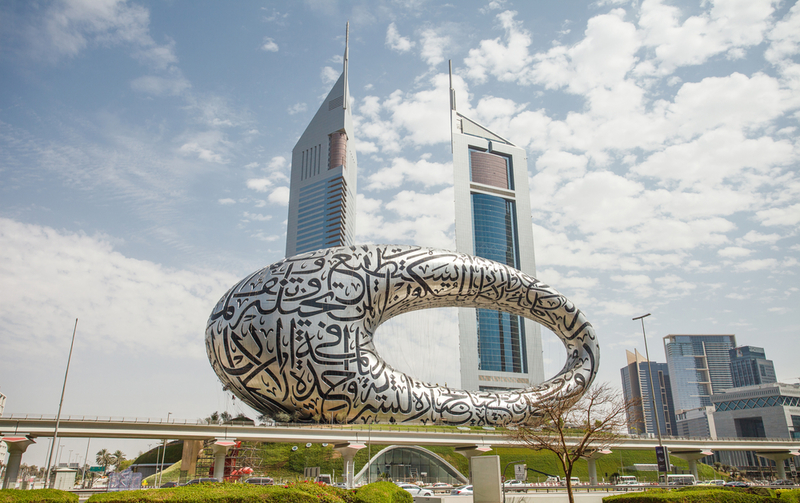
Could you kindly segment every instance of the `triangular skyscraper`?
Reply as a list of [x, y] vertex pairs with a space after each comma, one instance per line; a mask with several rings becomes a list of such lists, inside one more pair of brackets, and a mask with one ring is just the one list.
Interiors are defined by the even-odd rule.
[[[505, 264], [535, 277], [535, 265], [526, 151], [456, 111], [451, 69], [451, 126], [454, 178], [456, 247], [457, 251], [493, 260]], [[462, 388], [489, 391], [526, 388], [544, 381], [541, 335], [538, 323], [519, 316], [485, 309], [459, 308], [459, 338]]]
[[291, 175], [286, 250], [287, 257], [309, 251], [336, 246], [352, 244], [355, 231], [355, 217], [357, 161], [354, 142], [352, 114], [349, 105], [348, 71], [349, 47], [349, 22], [342, 73], [293, 149]]

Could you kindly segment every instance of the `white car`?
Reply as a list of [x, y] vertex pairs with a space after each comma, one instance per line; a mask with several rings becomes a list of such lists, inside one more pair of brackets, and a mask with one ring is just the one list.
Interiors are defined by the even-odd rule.
[[413, 496], [433, 496], [433, 492], [431, 490], [423, 488], [413, 484], [403, 483], [397, 485], [408, 492]]
[[472, 495], [473, 493], [473, 485], [466, 485], [464, 486], [459, 487], [452, 489], [452, 490], [450, 494], [453, 495]]

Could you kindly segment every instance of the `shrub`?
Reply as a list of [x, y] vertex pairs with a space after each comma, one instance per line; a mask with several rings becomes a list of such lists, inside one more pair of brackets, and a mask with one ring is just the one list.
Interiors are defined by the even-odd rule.
[[669, 503], [673, 502], [678, 503], [758, 503], [775, 502], [780, 501], [768, 496], [764, 496], [741, 490], [730, 490], [735, 488], [690, 488], [677, 490], [663, 491], [650, 490], [638, 493], [634, 492], [602, 498], [604, 503]]
[[88, 502], [95, 503], [150, 503], [154, 502], [185, 503], [192, 502], [215, 503], [319, 503], [321, 499], [310, 493], [294, 488], [287, 488], [279, 486], [257, 486], [245, 484], [219, 483], [210, 483], [165, 489], [157, 489], [113, 492], [96, 494], [90, 497]]
[[10, 489], [0, 490], [0, 503], [77, 503], [79, 499], [77, 495], [65, 491], [53, 489], [22, 490]]
[[777, 492], [778, 497], [782, 502], [793, 503], [800, 503], [800, 489], [779, 489], [775, 492]]
[[390, 482], [376, 482], [361, 487], [356, 491], [355, 498], [355, 503], [413, 503], [413, 499], [410, 493]]
[[305, 481], [287, 485], [287, 487], [303, 491], [316, 496], [325, 503], [355, 503], [354, 491], [339, 488], [314, 482]]

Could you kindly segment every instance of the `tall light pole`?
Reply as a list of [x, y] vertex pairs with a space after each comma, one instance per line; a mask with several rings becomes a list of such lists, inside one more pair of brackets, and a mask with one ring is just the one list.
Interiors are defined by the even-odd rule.
[[46, 489], [49, 485], [49, 479], [53, 452], [53, 448], [56, 447], [58, 439], [58, 432], [62, 407], [70, 364], [73, 350], [76, 331], [77, 330], [78, 318], [76, 318], [70, 348], [63, 386], [56, 421], [53, 440], [48, 457], [45, 484]]
[[[157, 487], [160, 487], [163, 475], [163, 468], [165, 457], [167, 442], [166, 437], [163, 442], [162, 456], [161, 458], [160, 467], [157, 478]], [[167, 423], [169, 423], [169, 419], [172, 412], [168, 412]], [[158, 456], [158, 450], [157, 453]]]
[[[658, 411], [656, 409], [655, 394], [655, 390], [653, 381], [653, 377], [647, 342], [644, 321], [644, 319], [652, 314], [648, 313], [638, 317], [632, 318], [632, 320], [640, 320], [642, 326], [644, 342], [648, 368], [648, 374], [650, 386], [650, 390], [652, 409], [656, 425], [656, 429], [659, 445], [662, 452], [666, 452], [664, 450], [660, 428], [660, 424]], [[665, 471], [665, 481], [666, 479], [666, 475], [667, 471]], [[646, 428], [646, 417], [645, 419], [645, 426]]]

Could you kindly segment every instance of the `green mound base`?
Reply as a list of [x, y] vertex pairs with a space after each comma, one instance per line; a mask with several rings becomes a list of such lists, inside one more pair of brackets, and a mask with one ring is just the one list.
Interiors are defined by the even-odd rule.
[[0, 491], [0, 503], [77, 503], [79, 499], [78, 495], [66, 491], [54, 489], [21, 490], [13, 489], [5, 489]]
[[235, 483], [211, 483], [164, 489], [152, 489], [103, 493], [94, 495], [89, 498], [88, 503], [135, 503], [166, 502], [253, 503], [261, 502], [270, 503], [412, 503], [413, 499], [408, 492], [389, 482], [380, 482], [364, 486], [356, 490], [348, 490], [310, 482], [301, 482], [282, 486], [263, 486]]
[[763, 487], [739, 488], [724, 488], [720, 487], [712, 488], [695, 486], [677, 489], [655, 489], [639, 492], [610, 496], [603, 498], [603, 503], [665, 503], [669, 502], [684, 503], [756, 503], [765, 502], [800, 503], [800, 489], [785, 489], [776, 490]]

